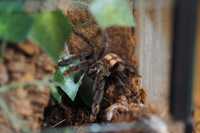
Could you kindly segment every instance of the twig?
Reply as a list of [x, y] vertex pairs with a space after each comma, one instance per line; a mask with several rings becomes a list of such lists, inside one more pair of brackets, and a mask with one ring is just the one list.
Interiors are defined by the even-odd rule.
[[61, 121], [57, 123], [50, 127], [54, 128], [61, 124], [62, 123], [66, 121], [66, 119], [65, 119], [61, 120]]
[[[1, 97], [0, 98], [0, 108], [2, 111], [4, 116], [8, 119], [11, 124], [11, 125], [15, 131], [15, 132], [20, 130], [20, 132], [26, 133], [30, 133], [30, 129], [25, 126], [26, 123], [22, 119], [21, 117], [20, 117], [13, 111], [11, 109], [7, 104], [5, 100]], [[53, 76], [47, 76], [40, 80], [35, 80], [31, 82], [27, 82], [19, 83], [15, 82], [10, 84], [1, 86], [0, 89], [0, 94], [3, 94], [9, 91], [22, 87], [26, 89], [30, 87], [24, 87], [30, 85], [45, 86], [49, 86], [49, 87], [53, 85], [53, 83], [51, 83], [52, 77]]]
[[12, 131], [13, 129], [15, 133], [16, 132], [20, 130], [22, 130], [19, 132], [27, 133], [31, 131], [29, 130], [31, 129], [27, 128], [25, 121], [14, 112], [13, 112], [6, 102], [5, 100], [0, 97], [0, 109], [1, 109], [3, 114], [7, 119], [10, 123], [12, 127]]
[[[11, 123], [12, 129], [15, 132], [19, 131], [25, 133], [30, 133], [30, 129], [25, 126], [25, 121], [13, 111], [11, 109], [6, 102], [1, 96], [0, 98], [0, 109], [2, 110], [3, 114], [9, 121]], [[16, 82], [6, 85], [1, 86], [0, 89], [0, 95], [5, 93], [9, 91], [17, 89], [21, 87], [27, 89], [31, 87], [26, 87], [26, 86], [31, 85], [35, 85], [40, 87], [41, 86], [48, 86], [50, 87], [54, 85], [52, 82], [51, 83], [53, 77], [49, 75], [40, 80], [36, 80], [29, 82], [22, 82], [20, 83]], [[63, 122], [63, 120], [55, 125], [56, 126]]]
[[80, 5], [86, 7], [86, 8], [90, 5], [86, 2], [80, 1], [75, 1], [73, 0], [72, 3], [76, 5]]
[[14, 82], [10, 84], [1, 86], [0, 89], [0, 94], [5, 93], [12, 90], [19, 88], [24, 88], [24, 87], [29, 85], [44, 86], [50, 86], [52, 85], [50, 81], [52, 80], [52, 76], [47, 76], [41, 80], [34, 80], [30, 82]]
[[74, 27], [79, 28], [87, 27], [88, 26], [92, 24], [95, 24], [94, 20], [92, 18], [88, 18], [90, 19], [87, 19], [87, 21], [74, 24]]

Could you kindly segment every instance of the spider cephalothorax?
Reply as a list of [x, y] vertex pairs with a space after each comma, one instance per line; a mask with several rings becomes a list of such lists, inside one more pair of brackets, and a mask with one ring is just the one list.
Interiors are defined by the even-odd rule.
[[[113, 53], [109, 53], [105, 54], [107, 42], [107, 38], [106, 34], [104, 34], [102, 44], [103, 48], [98, 52], [94, 51], [94, 49], [90, 52], [82, 53], [78, 55], [73, 55], [69, 58], [65, 59], [63, 59], [57, 64], [60, 66], [70, 65], [73, 61], [75, 59], [79, 59], [80, 63], [76, 66], [72, 66], [71, 69], [82, 71], [87, 74], [87, 76], [91, 77], [94, 81], [92, 89], [94, 93], [93, 96], [93, 101], [91, 109], [93, 118], [96, 118], [96, 116], [99, 112], [100, 108], [100, 104], [103, 98], [104, 92], [107, 87], [108, 84], [109, 86], [109, 82], [113, 82], [121, 88], [125, 88], [126, 85], [129, 81], [131, 75], [137, 74], [136, 68], [135, 68], [131, 65], [125, 61], [120, 58], [117, 54]], [[89, 46], [93, 48], [93, 47], [90, 43], [88, 39], [81, 34], [74, 31], [75, 35], [77, 35], [83, 39]]]

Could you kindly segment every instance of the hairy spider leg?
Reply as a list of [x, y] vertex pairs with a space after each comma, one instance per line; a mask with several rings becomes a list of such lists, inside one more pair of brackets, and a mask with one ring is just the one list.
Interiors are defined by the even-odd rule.
[[81, 63], [74, 65], [70, 65], [69, 63], [70, 67], [69, 65], [70, 68], [66, 71], [65, 72], [66, 75], [69, 75], [73, 73], [78, 71], [82, 71], [86, 73], [88, 72], [89, 68], [89, 66], [94, 62], [91, 58], [90, 60], [84, 60], [80, 62]]
[[60, 59], [62, 60], [58, 62], [58, 66], [67, 66], [71, 64], [73, 64], [73, 62], [77, 59], [82, 60], [80, 61], [85, 60], [89, 57], [87, 56], [90, 56], [90, 53], [86, 52], [85, 52], [83, 53], [82, 53], [78, 55], [73, 55], [70, 57], [66, 59]]
[[101, 65], [103, 65], [100, 61], [99, 64], [93, 64], [97, 66], [95, 67], [96, 69], [97, 70], [95, 75], [96, 75], [93, 86], [93, 88], [92, 88], [94, 93], [92, 106], [91, 107], [91, 120], [95, 120], [98, 113], [99, 113], [100, 109], [100, 104], [102, 100], [104, 95], [104, 91], [106, 83], [106, 82], [108, 75], [105, 75], [106, 70], [105, 70], [104, 66]]
[[94, 47], [90, 42], [87, 37], [86, 37], [81, 33], [78, 32], [73, 29], [73, 31], [75, 35], [80, 37], [84, 42], [86, 42], [87, 45], [91, 48], [91, 52], [85, 52], [78, 55], [73, 55], [70, 57], [66, 59], [64, 59], [60, 61], [59, 60], [58, 66], [65, 66], [70, 64], [73, 63], [74, 60], [77, 59], [83, 60], [89, 58], [91, 58], [94, 53], [94, 49], [95, 49]]
[[95, 90], [95, 94], [94, 92], [92, 107], [91, 106], [92, 116], [93, 118], [97, 118], [96, 117], [100, 110], [100, 104], [102, 100], [104, 95], [104, 91], [106, 82], [105, 79], [101, 79], [101, 80], [100, 79], [99, 77], [98, 80], [100, 80], [99, 82], [97, 80], [96, 83], [97, 83], [95, 87], [96, 87]]
[[95, 49], [94, 45], [92, 45], [88, 38], [84, 36], [85, 35], [81, 33], [76, 31], [76, 30], [73, 29], [73, 33], [77, 36], [78, 36], [91, 48], [90, 57], [94, 55], [95, 51]]
[[140, 76], [138, 70], [136, 66], [128, 64], [129, 63], [124, 63], [125, 67], [126, 65], [126, 70], [127, 70], [132, 74], [137, 75], [135, 76]]
[[119, 87], [123, 87], [124, 89], [125, 85], [125, 84], [123, 80], [118, 76], [116, 77], [117, 83], [118, 88]]
[[83, 40], [84, 41], [85, 41], [88, 46], [92, 49], [91, 55], [94, 55], [94, 58], [97, 60], [101, 59], [105, 54], [107, 50], [108, 46], [108, 40], [107, 42], [108, 38], [108, 35], [105, 30], [102, 35], [103, 36], [102, 41], [101, 47], [102, 45], [102, 47], [100, 51], [97, 56], [93, 54], [96, 53], [94, 46], [91, 44], [87, 37], [85, 37], [82, 33], [76, 32], [78, 31], [73, 30], [74, 34], [82, 38]]
[[118, 72], [118, 77], [125, 83], [127, 80], [128, 82], [128, 76], [126, 75], [122, 72]]
[[107, 33], [106, 32], [106, 31], [103, 32], [102, 45], [101, 43], [102, 47], [97, 57], [97, 59], [102, 59], [100, 58], [104, 57], [105, 53], [107, 52], [108, 44], [108, 38], [109, 38]]
[[94, 78], [94, 76], [95, 76], [97, 72], [97, 68], [95, 66], [94, 68], [90, 67], [90, 69], [89, 69], [87, 74], [92, 77]]

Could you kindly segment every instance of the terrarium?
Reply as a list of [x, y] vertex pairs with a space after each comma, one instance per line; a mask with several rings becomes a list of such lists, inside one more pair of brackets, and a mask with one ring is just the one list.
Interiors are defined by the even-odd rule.
[[[118, 132], [147, 133], [194, 132], [194, 129], [198, 130], [198, 96], [195, 100], [195, 105], [193, 101], [192, 91], [195, 87], [198, 93], [198, 70], [195, 70], [195, 58], [197, 61], [197, 47], [199, 31], [197, 12], [197, 0], [164, 0], [59, 0], [55, 1], [51, 0], [14, 0], [8, 1], [4, 0], [0, 2], [0, 40], [1, 53], [0, 72], [0, 132], [42, 132], [46, 133], [53, 132], [81, 133], [92, 132]], [[195, 76], [196, 73], [196, 82], [194, 82]], [[194, 122], [194, 113], [196, 117]]]

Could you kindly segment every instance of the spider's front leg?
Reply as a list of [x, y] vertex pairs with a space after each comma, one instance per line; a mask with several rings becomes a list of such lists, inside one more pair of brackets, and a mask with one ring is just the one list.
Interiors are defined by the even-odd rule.
[[62, 66], [60, 67], [65, 66], [72, 64], [73, 64], [74, 61], [80, 59], [78, 60], [83, 61], [87, 59], [91, 54], [92, 53], [86, 52], [84, 53], [82, 53], [78, 55], [70, 55], [70, 56], [66, 58], [62, 58], [60, 61], [59, 59], [58, 66]]
[[82, 71], [87, 72], [89, 68], [90, 65], [94, 63], [93, 62], [96, 60], [90, 56], [93, 54], [90, 52], [82, 52], [84, 53], [80, 53], [79, 55], [71, 55], [67, 57], [63, 58], [59, 60], [58, 65], [60, 67], [69, 67], [68, 71], [67, 69], [65, 73], [67, 76], [70, 73], [72, 73], [76, 71], [79, 71], [84, 70]]
[[91, 51], [89, 52], [84, 52], [77, 55], [72, 55], [69, 57], [61, 59], [58, 63], [58, 66], [64, 66], [68, 65], [73, 64], [74, 60], [80, 59], [78, 60], [82, 61], [90, 59], [96, 60], [96, 58], [94, 54], [95, 53], [95, 49], [94, 47], [87, 38], [87, 37], [84, 36], [84, 34], [78, 32], [74, 30], [73, 29], [74, 34], [78, 36], [85, 42], [86, 42], [86, 43], [91, 49]]
[[94, 82], [93, 88], [94, 92], [93, 101], [91, 109], [92, 113], [90, 117], [91, 122], [92, 121], [96, 120], [97, 114], [99, 113], [100, 109], [100, 104], [102, 100], [104, 95], [104, 91], [106, 82], [105, 78], [101, 76], [103, 75], [100, 74], [100, 70], [98, 73], [97, 71], [97, 75]]

